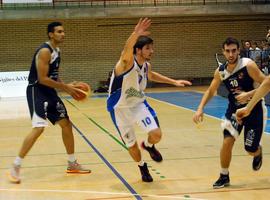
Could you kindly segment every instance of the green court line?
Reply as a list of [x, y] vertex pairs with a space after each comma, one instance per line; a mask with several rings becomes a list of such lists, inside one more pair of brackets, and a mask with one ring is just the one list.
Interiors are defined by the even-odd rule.
[[84, 113], [81, 113], [86, 117], [93, 123], [98, 127], [104, 132], [108, 135], [119, 144], [124, 148], [127, 150], [128, 150], [128, 149], [125, 144], [124, 144], [113, 135], [100, 125], [90, 117]]
[[[125, 144], [124, 144], [113, 135], [108, 131], [100, 125], [94, 120], [86, 114], [82, 112], [83, 115], [94, 124], [99, 128], [105, 133], [110, 136], [110, 137], [124, 148], [127, 150], [128, 150], [128, 149]], [[78, 110], [80, 110], [77, 106], [67, 99], [65, 99], [65, 100]]]

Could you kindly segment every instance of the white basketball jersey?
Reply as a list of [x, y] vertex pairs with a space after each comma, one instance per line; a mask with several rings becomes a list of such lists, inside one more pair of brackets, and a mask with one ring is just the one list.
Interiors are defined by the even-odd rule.
[[126, 107], [133, 107], [137, 105], [145, 100], [145, 96], [144, 91], [147, 85], [147, 79], [148, 67], [149, 63], [145, 62], [142, 66], [139, 66], [139, 65], [135, 59], [134, 62], [133, 66], [130, 70], [119, 76], [115, 76], [115, 75], [114, 71], [111, 77], [109, 89], [109, 96], [107, 102], [107, 107], [108, 111], [112, 111], [114, 108], [119, 107], [117, 108]]

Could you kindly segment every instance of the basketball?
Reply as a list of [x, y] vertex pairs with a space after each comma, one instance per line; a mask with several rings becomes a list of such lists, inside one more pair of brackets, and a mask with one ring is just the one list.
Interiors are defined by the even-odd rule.
[[91, 90], [90, 86], [87, 83], [83, 82], [77, 82], [73, 84], [74, 86], [77, 90], [79, 92], [79, 96], [72, 96], [75, 100], [80, 101], [82, 101], [88, 98], [90, 94]]

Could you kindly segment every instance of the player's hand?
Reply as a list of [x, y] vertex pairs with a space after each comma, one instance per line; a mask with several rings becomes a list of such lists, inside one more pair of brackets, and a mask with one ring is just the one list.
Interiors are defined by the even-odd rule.
[[236, 119], [237, 123], [242, 124], [242, 119], [250, 114], [250, 111], [245, 107], [244, 107], [240, 109], [237, 109], [236, 114]]
[[194, 115], [193, 118], [193, 122], [197, 124], [202, 122], [203, 120], [203, 111], [200, 109], [198, 109]]
[[238, 103], [243, 104], [245, 104], [249, 102], [251, 98], [250, 94], [247, 92], [246, 92], [240, 91], [242, 92], [237, 92], [237, 96], [235, 97]]
[[80, 97], [80, 91], [78, 91], [78, 90], [74, 85], [75, 82], [71, 82], [73, 83], [65, 84], [65, 89], [64, 87], [65, 92], [66, 92], [73, 97]]
[[181, 86], [183, 87], [187, 85], [188, 86], [192, 85], [193, 84], [189, 81], [185, 80], [175, 80], [174, 85], [178, 87]]
[[147, 18], [140, 18], [140, 19], [136, 26], [134, 30], [134, 32], [140, 36], [146, 36], [150, 35], [150, 33], [147, 29], [151, 26], [151, 20]]

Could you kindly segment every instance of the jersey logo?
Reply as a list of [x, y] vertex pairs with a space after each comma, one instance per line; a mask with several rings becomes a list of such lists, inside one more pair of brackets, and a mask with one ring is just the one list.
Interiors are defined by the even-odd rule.
[[243, 79], [244, 77], [244, 73], [242, 72], [241, 71], [238, 75], [239, 80], [240, 79]]
[[125, 91], [125, 94], [127, 94], [126, 99], [130, 98], [131, 97], [143, 98], [144, 96], [144, 94], [140, 91], [136, 90], [136, 89], [132, 87], [128, 89]]

